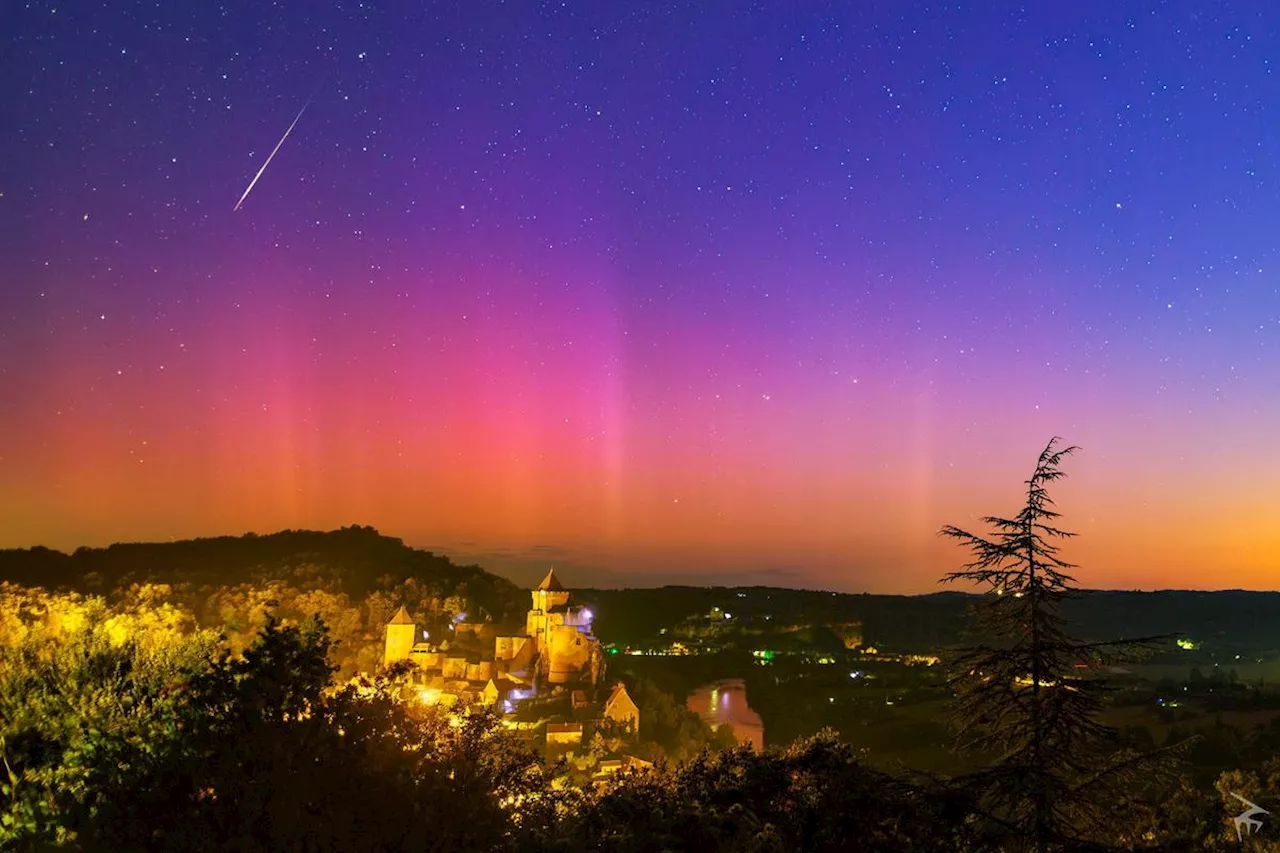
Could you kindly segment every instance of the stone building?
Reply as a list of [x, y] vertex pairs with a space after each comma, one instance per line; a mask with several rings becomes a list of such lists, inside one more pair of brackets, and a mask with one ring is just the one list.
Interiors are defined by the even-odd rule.
[[[494, 635], [491, 625], [454, 624], [455, 644], [434, 644], [417, 638], [417, 626], [403, 605], [386, 626], [384, 666], [405, 660], [413, 662], [418, 676], [414, 679], [426, 701], [437, 704], [477, 701], [509, 709], [511, 705], [534, 694], [536, 684], [594, 687], [600, 676], [603, 660], [601, 645], [591, 632], [592, 615], [589, 609], [571, 604], [571, 593], [564, 588], [551, 569], [539, 586], [531, 592], [531, 604], [523, 635]], [[493, 653], [465, 655], [460, 649], [493, 639]]]
[[598, 679], [602, 660], [600, 644], [591, 632], [592, 612], [586, 607], [570, 604], [572, 594], [562, 586], [551, 568], [541, 583], [531, 592], [532, 606], [526, 617], [526, 633], [532, 640], [540, 671], [553, 686], [578, 681], [586, 681], [594, 685]]
[[413, 652], [416, 641], [416, 626], [403, 604], [386, 626], [384, 656], [384, 667], [398, 661], [409, 659]]
[[624, 685], [620, 682], [614, 685], [609, 696], [605, 702], [602, 711], [602, 716], [605, 720], [609, 720], [634, 734], [639, 734], [639, 711], [637, 706], [628, 694]]

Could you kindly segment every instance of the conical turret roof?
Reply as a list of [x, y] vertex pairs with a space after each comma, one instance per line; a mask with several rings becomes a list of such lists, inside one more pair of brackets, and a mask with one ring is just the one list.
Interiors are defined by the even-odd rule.
[[402, 604], [399, 609], [388, 624], [395, 625], [403, 625], [405, 624], [412, 625], [415, 623], [405, 608]]
[[550, 568], [547, 574], [537, 588], [538, 590], [547, 591], [565, 591], [565, 587], [560, 582], [554, 572], [554, 568]]

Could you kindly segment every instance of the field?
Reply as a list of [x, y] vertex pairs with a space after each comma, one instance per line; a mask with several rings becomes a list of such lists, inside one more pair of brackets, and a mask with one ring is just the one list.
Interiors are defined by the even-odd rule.
[[1218, 665], [1202, 664], [1198, 666], [1179, 664], [1138, 664], [1125, 667], [1135, 675], [1155, 683], [1168, 677], [1180, 683], [1187, 680], [1193, 668], [1198, 668], [1205, 677], [1211, 677], [1216, 671], [1224, 674], [1234, 668], [1241, 683], [1255, 684], [1261, 679], [1268, 683], [1280, 683], [1280, 660], [1255, 660], [1243, 659], [1219, 663]]

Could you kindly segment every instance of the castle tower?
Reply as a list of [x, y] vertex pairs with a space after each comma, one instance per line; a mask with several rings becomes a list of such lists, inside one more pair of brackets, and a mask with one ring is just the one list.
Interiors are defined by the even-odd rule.
[[591, 634], [592, 612], [586, 607], [570, 605], [571, 593], [563, 587], [552, 568], [540, 584], [531, 593], [532, 605], [527, 615], [526, 635], [531, 638], [534, 653], [538, 656], [538, 668], [550, 684], [565, 684], [585, 678], [594, 684], [599, 675], [599, 663], [594, 660], [600, 655], [599, 641]]
[[416, 639], [416, 626], [403, 604], [386, 626], [385, 633], [384, 666], [388, 666], [395, 662], [409, 659]]
[[565, 589], [551, 568], [538, 587], [531, 591], [531, 608], [527, 614], [526, 627], [526, 634], [533, 638], [535, 652], [542, 653], [547, 645], [549, 634], [553, 621], [550, 615], [553, 609], [566, 607], [572, 593]]
[[547, 574], [537, 588], [532, 591], [533, 609], [538, 611], [547, 612], [554, 607], [567, 604], [570, 598], [570, 592], [565, 589], [554, 572], [554, 568], [550, 568]]

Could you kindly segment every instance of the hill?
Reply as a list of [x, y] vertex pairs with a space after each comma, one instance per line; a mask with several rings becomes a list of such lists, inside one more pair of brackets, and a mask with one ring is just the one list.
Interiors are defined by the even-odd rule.
[[[926, 652], [961, 641], [967, 606], [975, 596], [951, 591], [917, 596], [849, 594], [764, 587], [667, 587], [653, 589], [583, 590], [577, 595], [597, 608], [602, 639], [612, 642], [637, 642], [650, 639], [688, 619], [704, 618], [715, 607], [747, 631], [781, 626], [860, 624], [864, 642], [906, 652]], [[1062, 614], [1071, 633], [1084, 641], [1171, 634], [1187, 637], [1220, 653], [1269, 652], [1280, 650], [1280, 592], [1224, 591], [1085, 591], [1063, 603]]]
[[357, 601], [378, 590], [389, 590], [411, 579], [441, 596], [461, 596], [479, 604], [496, 619], [522, 617], [527, 593], [505, 579], [474, 565], [456, 565], [444, 556], [406, 546], [401, 539], [382, 535], [372, 527], [352, 526], [333, 531], [286, 530], [268, 535], [250, 534], [154, 543], [118, 543], [105, 548], [80, 548], [69, 554], [42, 547], [0, 550], [0, 580], [31, 586], [104, 594], [135, 584], [161, 584], [202, 589], [285, 580], [298, 585], [330, 588]]

